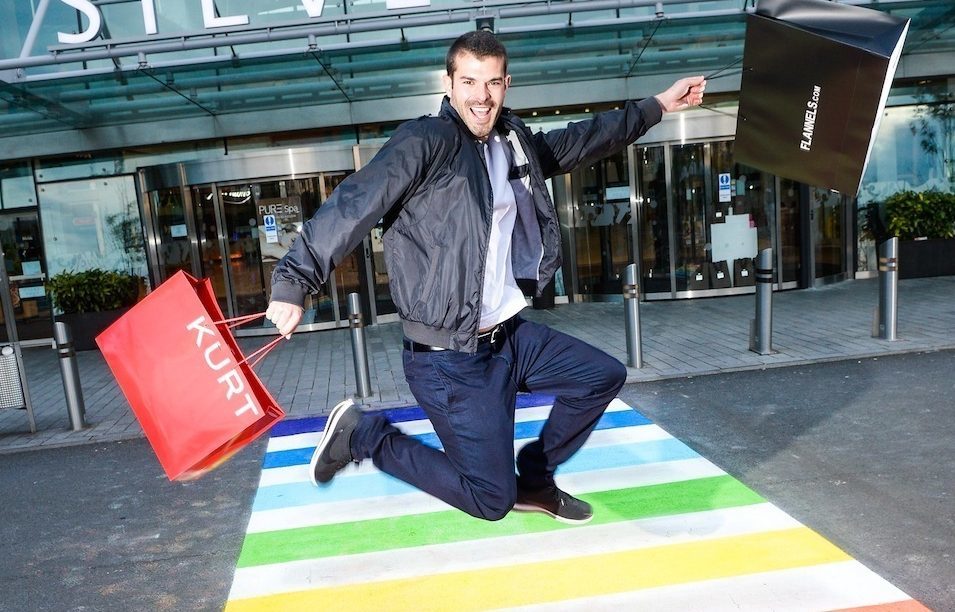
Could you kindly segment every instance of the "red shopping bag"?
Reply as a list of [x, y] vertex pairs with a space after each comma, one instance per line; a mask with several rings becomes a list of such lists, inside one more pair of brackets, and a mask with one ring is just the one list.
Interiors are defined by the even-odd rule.
[[[133, 410], [162, 466], [170, 480], [195, 478], [219, 465], [282, 418], [284, 413], [262, 384], [243, 355], [224, 321], [209, 280], [198, 280], [180, 271], [149, 294], [96, 338], [97, 344]], [[279, 338], [254, 354], [261, 354], [283, 338]]]

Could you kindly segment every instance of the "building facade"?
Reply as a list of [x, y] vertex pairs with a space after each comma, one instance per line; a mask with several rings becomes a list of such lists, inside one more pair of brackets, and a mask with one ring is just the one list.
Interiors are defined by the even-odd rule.
[[[445, 49], [457, 35], [479, 26], [494, 30], [508, 47], [513, 83], [507, 102], [533, 129], [550, 129], [661, 90], [681, 75], [710, 75], [705, 107], [670, 116], [624, 152], [550, 182], [564, 237], [564, 264], [554, 289], [559, 301], [620, 299], [623, 268], [636, 262], [644, 300], [730, 295], [754, 291], [753, 257], [758, 250], [772, 248], [776, 289], [795, 289], [875, 274], [875, 243], [863, 220], [867, 207], [900, 190], [955, 190], [955, 7], [950, 0], [851, 1], [913, 20], [858, 197], [819, 189], [734, 162], [733, 149], [746, 19], [754, 3], [740, 0], [621, 0], [468, 2], [456, 0], [32, 0], [15, 0], [0, 7], [0, 236], [21, 340], [48, 343], [54, 313], [43, 282], [59, 272], [101, 268], [135, 271], [155, 286], [180, 269], [211, 280], [224, 311], [233, 316], [265, 310], [272, 267], [338, 183], [372, 157], [399, 122], [438, 110]], [[344, 326], [348, 293], [359, 292], [374, 322], [394, 319], [378, 226], [336, 271], [327, 289], [309, 301], [303, 329]], [[272, 333], [258, 321], [243, 328], [242, 334]]]

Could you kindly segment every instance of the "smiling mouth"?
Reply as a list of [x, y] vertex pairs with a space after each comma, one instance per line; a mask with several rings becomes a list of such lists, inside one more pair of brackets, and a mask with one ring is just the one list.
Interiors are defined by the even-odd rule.
[[485, 120], [489, 118], [491, 113], [491, 108], [486, 106], [471, 106], [470, 109], [471, 113], [477, 117], [478, 119]]

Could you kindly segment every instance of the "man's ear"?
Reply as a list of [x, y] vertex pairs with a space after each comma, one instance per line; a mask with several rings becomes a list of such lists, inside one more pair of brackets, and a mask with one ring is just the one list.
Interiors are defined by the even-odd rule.
[[452, 85], [452, 78], [445, 72], [442, 76], [442, 83], [444, 87], [446, 95], [450, 97], [451, 93]]
[[505, 77], [504, 84], [505, 82], [505, 88], [509, 88], [511, 85], [511, 75], [507, 74]]

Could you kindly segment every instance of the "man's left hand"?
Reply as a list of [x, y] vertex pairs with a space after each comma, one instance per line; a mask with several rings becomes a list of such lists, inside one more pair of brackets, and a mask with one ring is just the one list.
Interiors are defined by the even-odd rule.
[[701, 105], [706, 83], [705, 76], [686, 77], [677, 81], [665, 91], [655, 96], [658, 101], [665, 112], [669, 112], [681, 110], [693, 106]]

